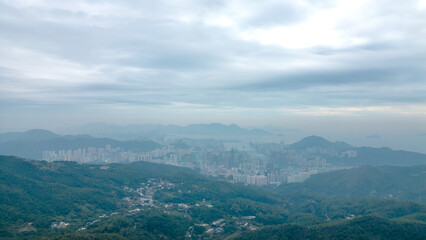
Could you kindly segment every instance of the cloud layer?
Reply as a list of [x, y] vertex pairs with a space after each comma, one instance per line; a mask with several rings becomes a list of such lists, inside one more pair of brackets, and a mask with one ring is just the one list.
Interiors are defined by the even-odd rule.
[[[1, 0], [0, 8], [0, 106], [9, 116], [1, 121], [4, 129], [16, 123], [16, 119], [38, 115], [39, 122], [45, 115], [55, 119], [78, 119], [82, 122], [103, 120], [102, 116], [118, 119], [120, 114], [140, 120], [170, 123], [176, 120], [186, 124], [195, 121], [221, 121], [251, 124], [285, 116], [374, 116], [378, 114], [392, 117], [409, 116], [418, 118], [417, 128], [421, 128], [426, 115], [426, 1], [393, 1], [375, 0], [347, 1], [333, 0], [314, 1], [308, 0], [278, 1], [199, 1], [192, 0], [172, 1], [83, 1]], [[247, 121], [247, 115], [253, 116], [253, 121]]]

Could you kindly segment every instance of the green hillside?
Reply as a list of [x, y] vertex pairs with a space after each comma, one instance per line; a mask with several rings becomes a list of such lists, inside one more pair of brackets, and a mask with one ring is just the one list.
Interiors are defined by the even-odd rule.
[[[112, 216], [127, 219], [129, 211], [142, 208], [141, 196], [135, 189], [152, 184], [172, 184], [172, 188], [155, 189], [144, 195], [153, 199], [154, 204], [150, 206], [145, 206], [143, 212], [134, 212], [140, 214], [157, 214], [160, 209], [165, 209], [166, 204], [170, 206], [170, 211], [180, 219], [191, 213], [193, 217], [191, 224], [198, 222], [210, 222], [223, 218], [230, 219], [234, 216], [257, 215], [259, 224], [280, 223], [285, 222], [288, 214], [280, 205], [280, 198], [263, 190], [259, 189], [215, 181], [194, 173], [187, 169], [144, 162], [138, 162], [130, 164], [92, 165], [82, 165], [72, 162], [55, 162], [51, 163], [36, 161], [29, 161], [15, 157], [0, 156], [0, 209], [2, 213], [0, 220], [0, 237], [16, 237], [51, 234], [57, 231], [62, 232], [75, 231], [93, 221], [99, 220], [102, 215]], [[51, 229], [52, 223], [62, 221], [70, 224], [65, 229]], [[183, 204], [194, 207], [183, 212], [179, 210], [178, 204]], [[164, 214], [164, 210], [158, 213]]]
[[[295, 224], [307, 234], [320, 234], [329, 237], [338, 232], [339, 227], [353, 223], [346, 218], [365, 219], [359, 216], [380, 216], [375, 221], [390, 227], [404, 236], [406, 230], [414, 234], [420, 234], [426, 220], [426, 205], [419, 203], [394, 200], [357, 199], [351, 198], [338, 199], [321, 196], [316, 196], [295, 190], [286, 194], [276, 194], [261, 188], [227, 183], [197, 174], [188, 169], [145, 162], [138, 162], [127, 164], [92, 165], [69, 162], [57, 162], [31, 161], [16, 157], [0, 155], [0, 239], [223, 239], [229, 237], [251, 237], [253, 233], [262, 232], [272, 226], [271, 235], [277, 229]], [[324, 233], [311, 229], [332, 229]], [[373, 229], [365, 228], [366, 235]], [[384, 228], [376, 231], [388, 231]]]
[[426, 239], [426, 224], [418, 222], [409, 222], [390, 220], [383, 218], [371, 216], [361, 217], [348, 221], [326, 224], [317, 225], [308, 227], [304, 226], [287, 224], [280, 226], [266, 227], [257, 231], [245, 232], [229, 238], [232, 239], [246, 240], [265, 239], [296, 240], [319, 239], [329, 240], [336, 239], [376, 239], [397, 240], [408, 239], [406, 240], [422, 239]]
[[315, 175], [302, 183], [297, 183], [282, 185], [276, 190], [283, 194], [300, 193], [300, 192], [332, 198], [357, 197], [365, 198], [388, 199], [411, 200], [421, 202], [426, 202], [426, 165], [410, 167], [382, 166], [378, 167], [364, 166], [350, 169]]

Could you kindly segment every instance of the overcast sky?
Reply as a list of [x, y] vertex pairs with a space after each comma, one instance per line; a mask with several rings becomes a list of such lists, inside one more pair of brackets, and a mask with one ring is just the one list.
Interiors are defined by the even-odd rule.
[[348, 140], [377, 142], [405, 149], [426, 150], [426, 45], [426, 0], [380, 0], [334, 1], [330, 0], [254, 1], [137, 1], [80, 1], [0, 0], [0, 83], [1, 131], [22, 130], [38, 127], [55, 129], [92, 122], [102, 122], [122, 124], [146, 123], [179, 124], [218, 122], [252, 126], [274, 125], [287, 129], [301, 129], [307, 133], [324, 134], [337, 140]]

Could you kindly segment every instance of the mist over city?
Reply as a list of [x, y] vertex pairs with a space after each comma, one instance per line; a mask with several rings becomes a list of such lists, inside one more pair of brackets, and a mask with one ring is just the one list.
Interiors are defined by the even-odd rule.
[[192, 0], [166, 1], [108, 1], [0, 0], [0, 212], [0, 238], [9, 239], [426, 239], [426, 37], [426, 1], [362, 0], [353, 2], [337, 0], [198, 1]]

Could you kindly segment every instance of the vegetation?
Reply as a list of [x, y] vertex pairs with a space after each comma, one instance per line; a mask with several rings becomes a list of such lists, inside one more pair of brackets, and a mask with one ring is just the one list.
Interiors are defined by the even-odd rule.
[[[188, 169], [145, 162], [137, 162], [130, 164], [82, 165], [72, 162], [58, 162], [30, 161], [16, 157], [0, 156], [0, 238], [5, 239], [195, 239], [205, 238], [222, 239], [227, 237], [241, 239], [275, 238], [280, 239], [345, 239], [351, 236], [380, 239], [391, 237], [403, 239], [423, 237], [426, 220], [426, 205], [419, 202], [407, 202], [391, 199], [372, 199], [354, 198], [347, 194], [342, 197], [331, 197], [306, 191], [304, 185], [289, 185], [289, 188], [279, 188], [275, 193], [259, 188], [227, 183], [197, 174]], [[395, 169], [385, 167], [382, 171]], [[414, 190], [407, 193], [418, 194]], [[407, 170], [407, 174], [413, 170]]]
[[290, 224], [286, 224], [279, 226], [266, 227], [258, 231], [244, 232], [236, 235], [230, 238], [231, 239], [247, 240], [254, 239], [279, 239], [283, 240], [322, 239], [385, 239], [391, 240], [392, 239], [398, 240], [405, 239], [426, 239], [426, 224], [424, 223], [403, 222], [372, 216], [367, 216], [365, 217], [360, 217], [349, 221], [337, 222], [311, 226], [309, 227]]
[[296, 183], [281, 185], [276, 191], [285, 195], [292, 194], [307, 193], [324, 197], [333, 198], [358, 197], [363, 198], [390, 199], [411, 200], [421, 202], [426, 202], [426, 164], [421, 166], [407, 167], [385, 166], [376, 167], [366, 166], [322, 174], [315, 175], [302, 183]]

